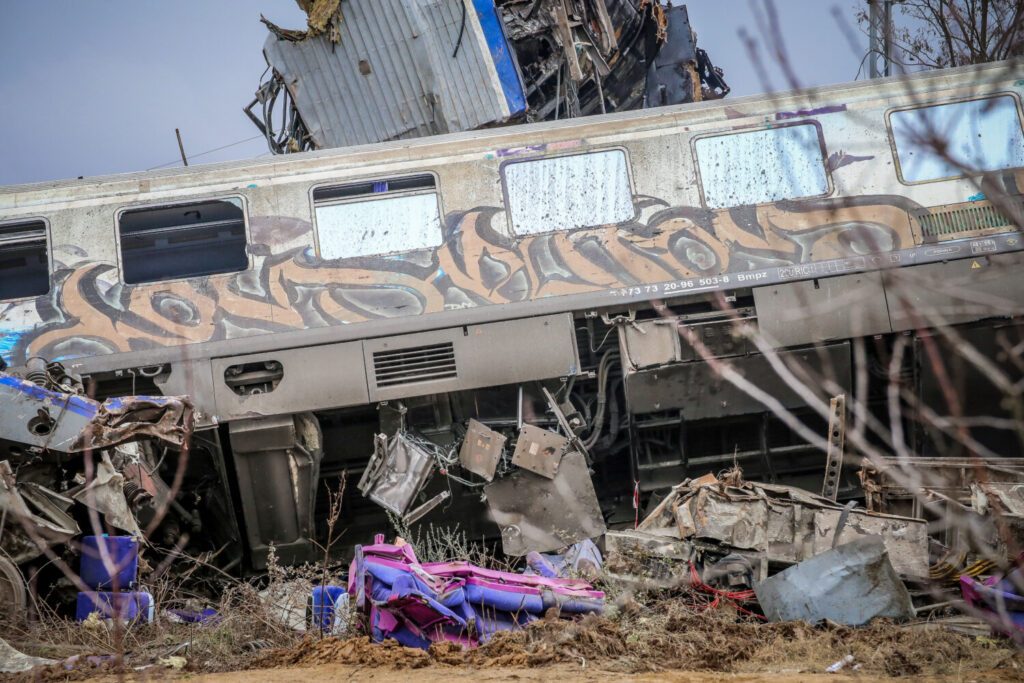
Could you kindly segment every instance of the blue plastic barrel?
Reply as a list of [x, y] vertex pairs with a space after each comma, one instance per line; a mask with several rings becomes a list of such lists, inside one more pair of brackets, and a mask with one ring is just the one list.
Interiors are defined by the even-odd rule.
[[[81, 579], [87, 586], [97, 591], [116, 589], [120, 591], [129, 590], [135, 586], [138, 573], [138, 540], [131, 536], [85, 536], [82, 540], [82, 550], [80, 572]], [[105, 564], [101, 554], [101, 545], [105, 545], [111, 565]]]
[[323, 632], [336, 633], [344, 628], [343, 620], [347, 618], [347, 614], [338, 615], [340, 620], [335, 619], [337, 608], [347, 612], [347, 592], [345, 587], [337, 586], [315, 586], [312, 592], [311, 609], [312, 625]]

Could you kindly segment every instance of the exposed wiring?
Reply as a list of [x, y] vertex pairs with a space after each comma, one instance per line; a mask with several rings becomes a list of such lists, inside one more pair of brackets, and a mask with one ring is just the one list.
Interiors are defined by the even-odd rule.
[[608, 378], [612, 364], [617, 360], [619, 355], [616, 350], [610, 349], [603, 354], [599, 363], [597, 380], [598, 386], [597, 404], [594, 412], [593, 423], [590, 433], [583, 443], [588, 451], [597, 443], [600, 436], [604, 421], [606, 411]]
[[466, 4], [464, 1], [460, 3], [462, 6], [461, 22], [458, 36], [452, 56], [452, 59], [456, 57], [460, 48], [466, 25], [467, 13]]
[[740, 591], [725, 591], [717, 589], [703, 582], [697, 573], [694, 563], [690, 560], [689, 565], [690, 573], [689, 586], [696, 593], [706, 593], [714, 596], [711, 601], [700, 605], [694, 604], [690, 606], [696, 611], [700, 612], [716, 608], [723, 598], [731, 603], [734, 608], [743, 613], [761, 620], [767, 621], [766, 617], [755, 613], [740, 606], [739, 602], [747, 602], [756, 598], [755, 591], [751, 589]]
[[487, 482], [472, 482], [456, 475], [451, 473], [451, 468], [459, 464], [459, 457], [456, 447], [444, 448], [424, 438], [409, 432], [405, 432], [401, 436], [415, 446], [428, 454], [435, 462], [441, 474], [469, 488], [476, 488], [483, 487]]

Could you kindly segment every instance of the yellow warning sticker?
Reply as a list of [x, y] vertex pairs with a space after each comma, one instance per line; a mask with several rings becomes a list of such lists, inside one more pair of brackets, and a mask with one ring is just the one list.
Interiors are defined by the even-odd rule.
[[980, 263], [976, 260], [972, 262], [971, 269], [976, 269], [981, 268]]

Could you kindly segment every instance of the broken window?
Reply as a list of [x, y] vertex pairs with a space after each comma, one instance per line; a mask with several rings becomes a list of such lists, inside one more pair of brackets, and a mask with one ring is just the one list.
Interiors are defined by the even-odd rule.
[[813, 124], [799, 124], [732, 134], [699, 138], [694, 143], [706, 207], [714, 209], [825, 195], [829, 190], [823, 155], [823, 145], [818, 127]]
[[208, 275], [245, 270], [248, 264], [244, 214], [241, 199], [231, 198], [126, 210], [118, 218], [124, 283], [134, 284]]
[[513, 232], [518, 235], [538, 234], [552, 231], [614, 224], [632, 220], [635, 215], [626, 156], [623, 150], [606, 151], [509, 163], [503, 169], [503, 177]]
[[5, 300], [44, 295], [48, 293], [50, 287], [47, 248], [46, 225], [42, 220], [33, 220], [0, 226], [0, 298]]
[[441, 220], [435, 177], [427, 174], [410, 177], [354, 183], [316, 188], [313, 193], [314, 206], [321, 258], [336, 259], [375, 255], [438, 247], [442, 242]]
[[1011, 95], [994, 97], [894, 111], [889, 117], [902, 180], [911, 183], [958, 177], [970, 172], [991, 171], [1024, 166], [1024, 136], [1016, 102]]

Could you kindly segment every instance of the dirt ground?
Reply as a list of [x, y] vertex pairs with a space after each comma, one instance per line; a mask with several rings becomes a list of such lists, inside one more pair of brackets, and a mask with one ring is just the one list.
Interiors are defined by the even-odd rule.
[[[925, 629], [878, 620], [866, 627], [854, 628], [827, 623], [815, 627], [803, 622], [759, 623], [727, 606], [696, 613], [682, 601], [667, 600], [652, 605], [617, 608], [608, 616], [589, 615], [575, 621], [548, 615], [521, 632], [500, 632], [486, 645], [465, 652], [452, 643], [436, 644], [428, 651], [406, 648], [393, 641], [374, 643], [366, 636], [343, 638], [307, 638], [293, 646], [265, 649], [227, 663], [208, 650], [183, 651], [185, 669], [175, 671], [156, 662], [142, 671], [126, 670], [128, 679], [157, 680], [263, 681], [374, 680], [388, 682], [415, 678], [421, 680], [590, 680], [597, 677], [628, 681], [674, 680], [678, 681], [829, 680], [877, 680], [896, 677], [906, 680], [991, 681], [1024, 681], [1024, 652], [1002, 637], [964, 635], [938, 627]], [[68, 671], [58, 665], [18, 676], [13, 680], [119, 680], [109, 668]], [[850, 654], [859, 668], [830, 676], [824, 669]], [[141, 663], [138, 654], [127, 653], [131, 666]]]
[[[668, 670], [655, 673], [629, 675], [592, 666], [556, 665], [533, 669], [515, 667], [490, 669], [432, 666], [416, 670], [415, 679], [425, 681], [496, 681], [503, 680], [560, 682], [573, 683], [599, 678], [616, 681], [646, 682], [663, 681], [686, 683], [747, 683], [757, 681], [793, 681], [798, 683], [824, 681], [832, 683], [877, 680], [875, 675], [856, 673], [852, 675], [836, 674], [810, 674], [784, 671], [771, 673], [743, 674]], [[410, 680], [410, 673], [407, 669], [382, 668], [353, 665], [327, 664], [192, 676], [189, 680], [208, 681], [212, 683], [249, 683], [257, 681], [272, 680], [278, 683], [337, 680], [350, 681], [375, 681], [386, 683]], [[913, 676], [900, 679], [906, 681], [1020, 681], [1022, 676], [1006, 671], [976, 672], [967, 677], [957, 675], [941, 676]]]

